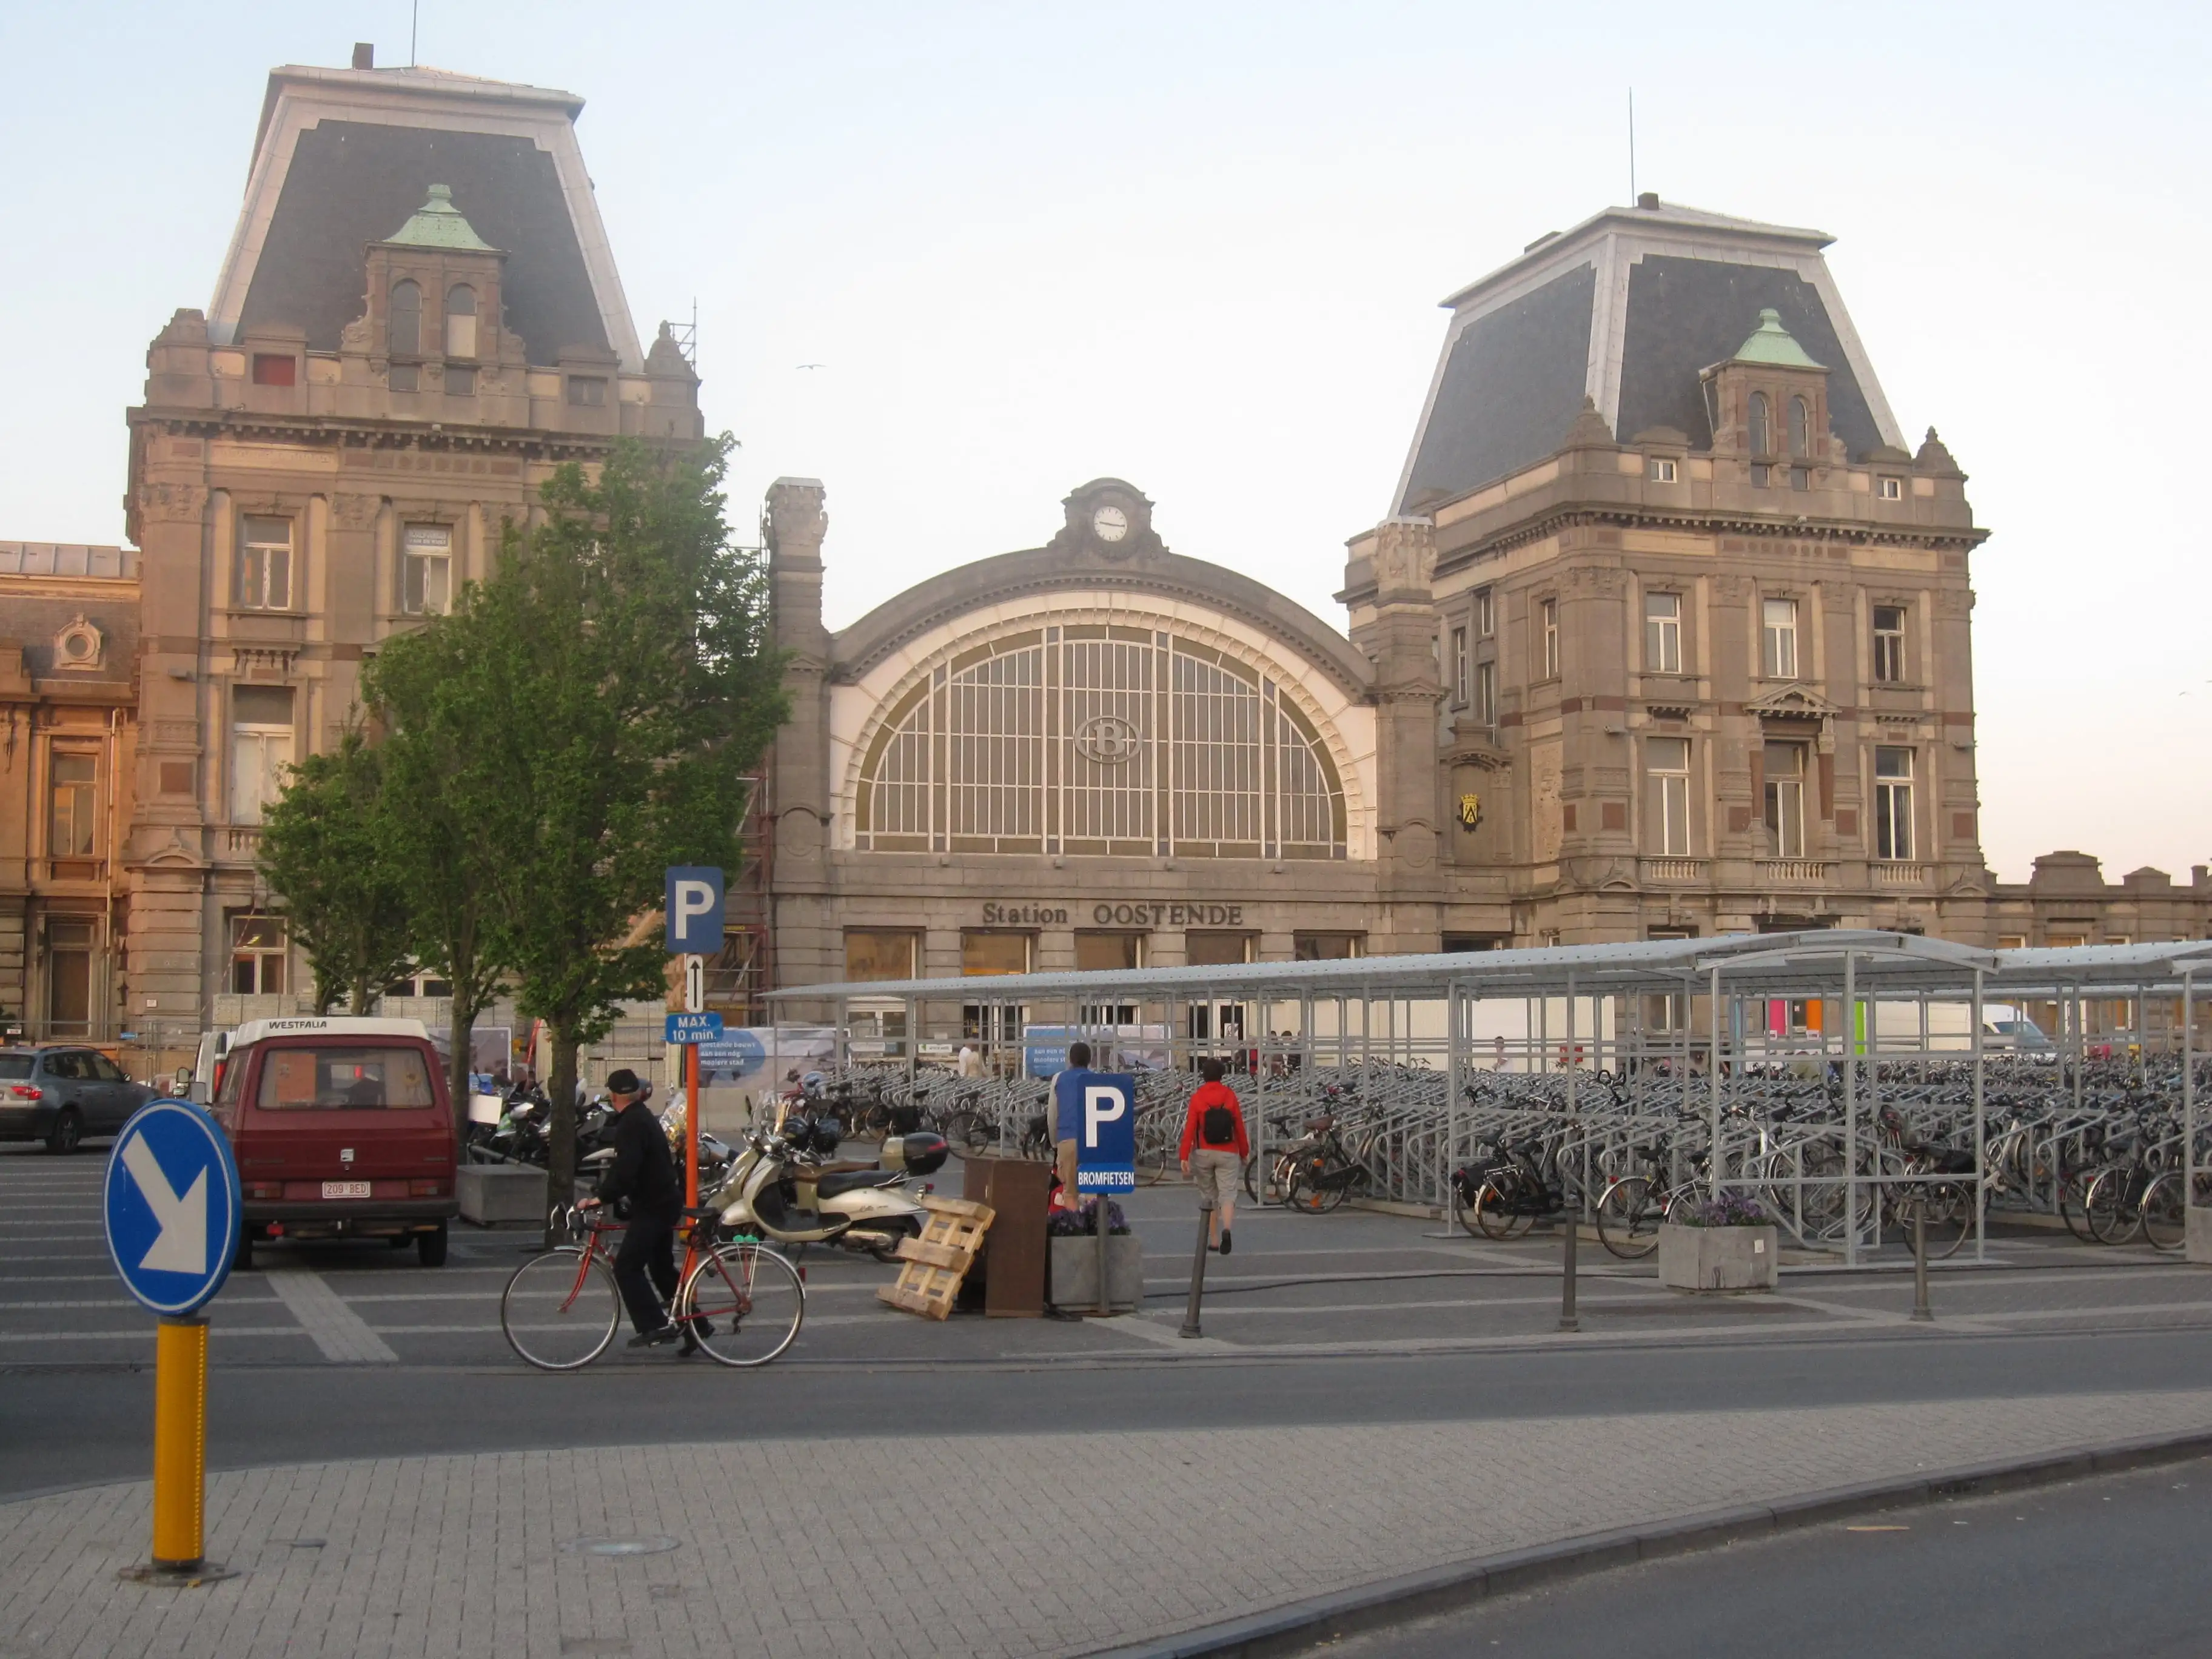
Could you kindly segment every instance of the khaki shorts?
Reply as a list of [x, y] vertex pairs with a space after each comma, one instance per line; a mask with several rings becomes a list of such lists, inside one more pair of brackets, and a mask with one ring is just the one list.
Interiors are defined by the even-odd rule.
[[1234, 1150], [1199, 1147], [1194, 1148], [1190, 1160], [1191, 1176], [1198, 1192], [1200, 1211], [1230, 1210], [1236, 1202], [1243, 1159]]
[[1080, 1198], [1077, 1189], [1078, 1172], [1078, 1141], [1072, 1138], [1058, 1141], [1056, 1147], [1056, 1165], [1063, 1189], [1063, 1203], [1066, 1207], [1079, 1208]]

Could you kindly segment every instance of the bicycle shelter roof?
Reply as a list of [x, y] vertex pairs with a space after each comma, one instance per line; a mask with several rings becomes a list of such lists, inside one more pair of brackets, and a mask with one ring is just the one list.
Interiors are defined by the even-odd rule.
[[1989, 997], [2077, 985], [2174, 986], [2193, 968], [2212, 985], [2212, 941], [1996, 951], [1912, 934], [1875, 930], [1827, 929], [1707, 938], [1325, 960], [837, 982], [772, 991], [775, 1001], [1137, 1002], [1212, 998], [1250, 1001], [1325, 998], [1434, 1000], [1453, 992], [1472, 997], [1527, 997], [1576, 994], [1660, 994], [1700, 988], [1717, 968], [1730, 988], [1778, 996], [1840, 995], [1848, 956], [1854, 983], [1866, 995], [1970, 994], [1978, 970]]

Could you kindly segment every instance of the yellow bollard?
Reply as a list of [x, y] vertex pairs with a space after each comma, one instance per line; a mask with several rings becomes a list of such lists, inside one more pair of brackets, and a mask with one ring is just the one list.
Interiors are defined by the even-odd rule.
[[153, 1496], [152, 1564], [156, 1572], [187, 1573], [203, 1566], [204, 1557], [204, 1515], [205, 1471], [208, 1319], [204, 1316], [161, 1318], [157, 1333]]

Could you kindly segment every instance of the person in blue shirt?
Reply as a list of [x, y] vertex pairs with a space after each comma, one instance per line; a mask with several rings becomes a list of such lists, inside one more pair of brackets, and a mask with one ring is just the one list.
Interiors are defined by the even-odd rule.
[[1091, 1077], [1091, 1050], [1086, 1042], [1078, 1041], [1069, 1045], [1066, 1067], [1054, 1075], [1051, 1085], [1053, 1127], [1056, 1167], [1060, 1185], [1060, 1204], [1071, 1210], [1081, 1207], [1077, 1185], [1078, 1139], [1081, 1132], [1084, 1083]]

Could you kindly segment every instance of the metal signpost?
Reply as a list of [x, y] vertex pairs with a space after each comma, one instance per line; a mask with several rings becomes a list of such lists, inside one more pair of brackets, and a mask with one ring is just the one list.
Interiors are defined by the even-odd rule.
[[147, 1103], [125, 1125], [109, 1164], [104, 1188], [104, 1222], [110, 1255], [127, 1291], [161, 1319], [157, 1333], [151, 1560], [148, 1566], [126, 1570], [125, 1577], [195, 1584], [234, 1575], [204, 1559], [204, 1519], [208, 1318], [200, 1311], [225, 1283], [237, 1249], [242, 1197], [236, 1163], [225, 1133], [204, 1109], [188, 1102], [163, 1097]]
[[1084, 1077], [1081, 1130], [1078, 1141], [1077, 1192], [1097, 1194], [1095, 1224], [1097, 1273], [1097, 1312], [1103, 1316], [1111, 1312], [1109, 1281], [1109, 1194], [1133, 1191], [1135, 1184], [1135, 1079], [1133, 1074], [1092, 1073]]
[[[721, 1039], [721, 1016], [703, 1013], [704, 958], [722, 950], [724, 941], [725, 875], [714, 866], [668, 866], [665, 872], [665, 914], [667, 951], [684, 957], [684, 1014], [668, 1017], [666, 1043], [684, 1045], [686, 1100], [685, 1207], [696, 1208], [699, 1202], [699, 1143], [701, 1120], [699, 1042]], [[680, 1036], [678, 1020], [712, 1022], [684, 1026]]]

